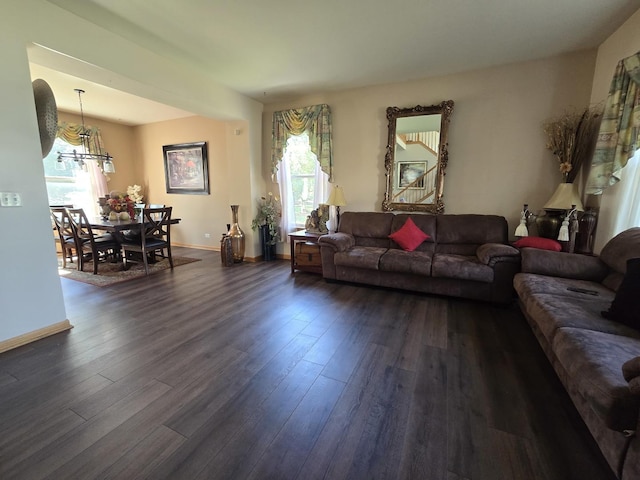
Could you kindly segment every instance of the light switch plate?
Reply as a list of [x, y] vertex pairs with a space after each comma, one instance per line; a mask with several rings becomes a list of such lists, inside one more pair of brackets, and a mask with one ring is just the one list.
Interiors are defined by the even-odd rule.
[[15, 192], [0, 192], [0, 206], [5, 207], [18, 207], [22, 206], [22, 202], [21, 195]]

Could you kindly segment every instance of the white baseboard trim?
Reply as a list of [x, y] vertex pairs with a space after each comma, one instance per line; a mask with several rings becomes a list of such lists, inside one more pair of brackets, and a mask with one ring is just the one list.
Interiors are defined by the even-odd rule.
[[70, 324], [69, 320], [64, 320], [64, 321], [53, 324], [46, 327], [29, 332], [0, 342], [0, 353], [22, 346], [35, 341], [73, 328], [73, 325]]
[[182, 243], [177, 243], [172, 241], [171, 243], [172, 247], [184, 247], [198, 249], [203, 250], [216, 251], [220, 251], [220, 247], [209, 246], [199, 245], [186, 244]]

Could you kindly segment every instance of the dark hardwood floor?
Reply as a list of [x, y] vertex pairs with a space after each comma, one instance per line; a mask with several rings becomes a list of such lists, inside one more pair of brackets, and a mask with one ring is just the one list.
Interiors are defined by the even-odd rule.
[[247, 263], [224, 269], [216, 252], [177, 248], [175, 254], [197, 257], [203, 260], [135, 281], [101, 289], [62, 278], [68, 316], [75, 329], [0, 355], [0, 479], [163, 479], [510, 479], [610, 479], [614, 478], [516, 306], [498, 307], [482, 303], [326, 282], [318, 275], [303, 273], [290, 274], [288, 262]]

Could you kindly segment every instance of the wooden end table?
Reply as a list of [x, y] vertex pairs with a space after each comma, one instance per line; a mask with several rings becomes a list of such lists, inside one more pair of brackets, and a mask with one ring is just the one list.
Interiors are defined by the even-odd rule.
[[291, 274], [298, 270], [322, 274], [322, 265], [318, 240], [322, 234], [318, 233], [307, 232], [304, 230], [289, 233], [289, 237], [291, 252]]

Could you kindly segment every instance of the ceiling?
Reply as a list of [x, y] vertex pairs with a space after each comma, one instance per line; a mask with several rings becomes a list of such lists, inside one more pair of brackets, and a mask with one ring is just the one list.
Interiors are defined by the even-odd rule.
[[51, 87], [55, 97], [58, 110], [66, 112], [80, 113], [80, 103], [76, 89], [85, 90], [81, 97], [84, 115], [103, 119], [113, 122], [131, 126], [142, 125], [162, 121], [182, 118], [195, 115], [192, 113], [133, 95], [105, 86], [31, 62], [30, 67], [32, 80], [39, 78], [44, 79]]
[[[220, 83], [264, 103], [270, 103], [305, 94], [411, 80], [472, 70], [597, 47], [640, 7], [640, 0], [397, 0], [325, 0], [321, 2], [300, 0], [245, 0], [233, 2], [214, 0], [47, 0], [52, 3], [182, 65], [187, 64]], [[155, 105], [137, 105], [130, 97], [118, 105], [121, 123], [138, 124], [147, 120], [135, 117], [134, 112], [159, 107]], [[116, 94], [103, 87], [91, 92], [88, 86], [84, 100], [85, 114], [90, 103], [99, 102], [98, 96]], [[51, 82], [74, 81], [62, 76], [49, 79], [58, 100], [57, 87]], [[171, 109], [165, 112], [168, 117], [187, 113]], [[152, 116], [157, 121], [163, 118], [161, 109]]]

